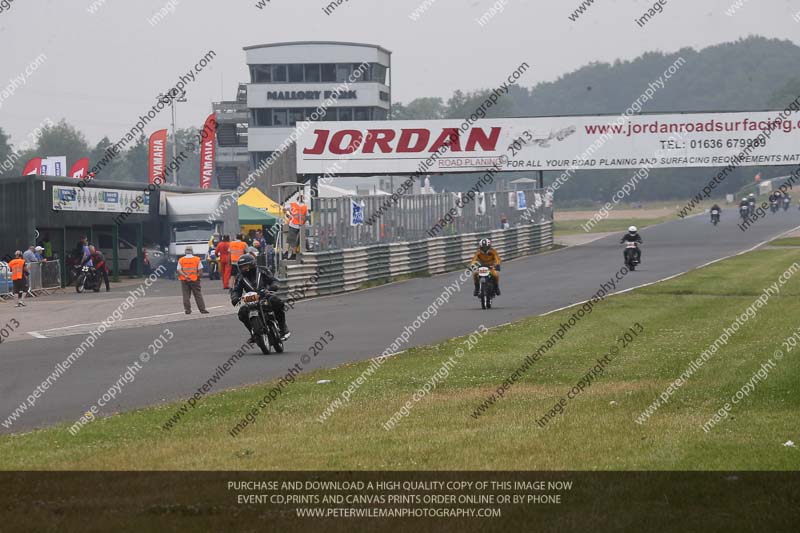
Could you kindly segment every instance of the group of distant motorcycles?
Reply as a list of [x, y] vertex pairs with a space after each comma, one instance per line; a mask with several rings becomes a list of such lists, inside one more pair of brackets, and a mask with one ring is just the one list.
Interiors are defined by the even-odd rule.
[[[784, 194], [779, 191], [776, 191], [768, 197], [770, 212], [774, 214], [781, 210], [788, 211], [791, 204], [791, 199], [788, 194]], [[748, 196], [741, 199], [739, 206], [739, 215], [743, 222], [752, 219], [756, 213], [756, 196], [752, 193]], [[711, 222], [715, 225], [719, 224], [720, 217], [720, 213], [718, 209], [711, 208]]]

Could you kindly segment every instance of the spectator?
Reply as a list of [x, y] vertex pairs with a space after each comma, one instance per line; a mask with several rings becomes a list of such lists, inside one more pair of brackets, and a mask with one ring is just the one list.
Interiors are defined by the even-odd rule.
[[17, 250], [15, 253], [15, 258], [8, 263], [11, 271], [12, 287], [13, 293], [17, 294], [17, 307], [25, 307], [24, 301], [28, 288], [26, 281], [26, 278], [29, 268], [25, 260], [21, 251]]
[[500, 223], [500, 229], [508, 229], [509, 225], [507, 217], [504, 212], [501, 216]]
[[44, 258], [50, 261], [53, 257], [52, 245], [49, 234], [45, 234], [42, 241], [42, 245], [44, 249]]
[[36, 255], [35, 248], [32, 244], [22, 255], [23, 259], [28, 263], [33, 263], [38, 262]]
[[101, 251], [96, 249], [93, 245], [88, 246], [90, 254], [89, 257], [95, 268], [99, 277], [105, 282], [106, 292], [110, 292], [110, 287], [108, 273], [108, 268], [104, 256]]
[[193, 255], [193, 247], [186, 247], [184, 256], [179, 259], [177, 270], [181, 283], [184, 309], [186, 314], [191, 314], [191, 295], [194, 295], [195, 301], [201, 314], [208, 314], [201, 291], [202, 262], [199, 257]]
[[36, 246], [34, 250], [36, 259], [39, 262], [45, 262], [46, 260], [45, 255], [42, 253], [46, 250], [41, 246]]
[[263, 233], [261, 230], [257, 230], [254, 239], [253, 244], [255, 247], [257, 242], [260, 249], [260, 250], [264, 250], [266, 245], [266, 240], [263, 235]]

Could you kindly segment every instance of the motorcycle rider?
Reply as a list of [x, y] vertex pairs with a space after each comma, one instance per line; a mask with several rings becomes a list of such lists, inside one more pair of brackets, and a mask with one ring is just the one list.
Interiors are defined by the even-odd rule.
[[750, 206], [749, 199], [747, 196], [743, 196], [741, 200], [739, 206], [739, 211], [740, 215], [744, 214], [745, 217], [749, 216], [750, 212]]
[[[630, 226], [627, 233], [624, 235], [620, 241], [620, 243], [633, 242], [639, 245], [643, 243], [641, 236], [638, 232], [637, 226]], [[636, 261], [641, 264], [641, 251], [638, 245], [635, 249], [636, 257]]]
[[[719, 218], [721, 214], [721, 208], [715, 202], [710, 209], [710, 212], [713, 220], [714, 216], [715, 216]], [[714, 211], [718, 212], [716, 213], [718, 214], [714, 215]]]
[[[277, 291], [276, 280], [266, 268], [256, 266], [256, 261], [253, 255], [246, 253], [240, 257], [237, 263], [238, 273], [230, 293], [232, 305], [237, 306], [245, 292], [258, 292], [262, 298], [266, 298], [266, 291]], [[280, 330], [281, 340], [289, 339], [290, 333], [286, 325], [285, 304], [281, 299], [274, 295], [269, 295], [268, 300], [269, 306], [273, 311], [278, 322]], [[250, 342], [256, 342], [250, 326], [247, 306], [241, 306], [238, 312], [238, 317], [250, 333]]]
[[755, 212], [756, 198], [754, 193], [750, 193], [748, 197], [748, 203], [749, 215], [752, 216]]
[[106, 292], [110, 291], [108, 272], [109, 270], [104, 256], [101, 251], [97, 249], [94, 245], [89, 245], [89, 259], [96, 271], [96, 275], [98, 276], [98, 288], [101, 279], [105, 284]]
[[[485, 238], [480, 240], [478, 249], [472, 259], [471, 263], [489, 267], [495, 284], [495, 291], [497, 296], [501, 295], [499, 284], [499, 268], [501, 264], [501, 260], [496, 250], [492, 248], [491, 240]], [[474, 287], [474, 296], [479, 296], [479, 278], [476, 270], [473, 275]]]

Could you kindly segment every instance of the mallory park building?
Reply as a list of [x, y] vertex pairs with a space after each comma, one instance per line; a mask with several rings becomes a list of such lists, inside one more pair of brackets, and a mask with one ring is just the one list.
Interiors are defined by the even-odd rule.
[[[301, 41], [244, 47], [250, 75], [249, 83], [240, 83], [235, 101], [214, 102], [213, 107], [218, 125], [217, 134], [216, 174], [220, 188], [233, 189], [245, 180], [247, 176], [273, 155], [292, 133], [297, 123], [316, 119], [322, 122], [351, 121], [378, 121], [387, 119], [391, 106], [391, 52], [377, 45], [346, 42]], [[273, 184], [294, 180], [297, 173], [292, 149], [269, 167], [257, 183], [269, 195], [274, 194]]]

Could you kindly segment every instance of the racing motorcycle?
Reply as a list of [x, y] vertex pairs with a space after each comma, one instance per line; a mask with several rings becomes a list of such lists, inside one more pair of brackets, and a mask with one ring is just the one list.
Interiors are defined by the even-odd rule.
[[638, 265], [640, 261], [637, 257], [638, 255], [638, 244], [634, 242], [627, 242], [624, 252], [624, 259], [626, 267], [631, 271], [635, 271], [636, 265]]
[[101, 280], [97, 273], [96, 269], [87, 265], [83, 266], [79, 266], [75, 268], [76, 283], [75, 287], [77, 293], [83, 293], [85, 289], [89, 289], [99, 293]]
[[745, 205], [741, 205], [743, 206], [740, 206], [740, 215], [743, 221], [747, 221], [747, 220], [750, 216], [750, 211], [749, 206]]
[[271, 354], [272, 347], [276, 353], [282, 353], [284, 349], [283, 341], [281, 339], [280, 331], [278, 322], [268, 302], [268, 298], [271, 293], [266, 290], [260, 294], [257, 292], [248, 292], [243, 295], [241, 301], [241, 305], [246, 305], [248, 309], [249, 322], [257, 344], [264, 355]]
[[719, 210], [715, 209], [712, 209], [710, 215], [711, 213], [711, 221], [714, 226], [715, 226], [719, 223], [720, 219], [720, 214]]
[[779, 202], [777, 199], [774, 199], [770, 200], [770, 209], [773, 214], [778, 212], [780, 207]]
[[783, 209], [784, 211], [788, 211], [789, 209], [791, 200], [790, 199], [788, 196], [784, 196], [782, 204], [783, 204]]
[[482, 309], [491, 309], [491, 303], [496, 294], [496, 290], [493, 276], [491, 274], [491, 269], [486, 266], [479, 266], [478, 271], [479, 285], [478, 296], [480, 300]]

